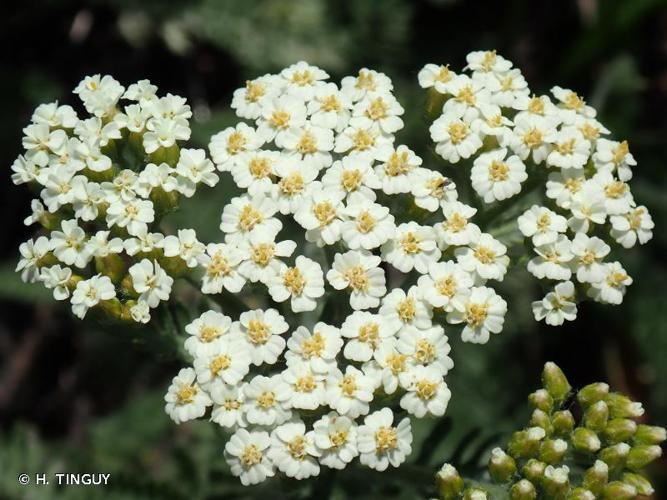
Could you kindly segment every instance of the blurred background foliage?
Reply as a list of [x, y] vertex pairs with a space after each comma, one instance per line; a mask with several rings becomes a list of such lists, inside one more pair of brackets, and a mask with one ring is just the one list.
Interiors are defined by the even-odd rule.
[[[266, 0], [220, 1], [45, 0], [4, 4], [0, 28], [0, 162], [7, 167], [0, 181], [3, 224], [0, 259], [0, 498], [52, 499], [139, 498], [255, 498], [269, 494], [276, 498], [415, 498], [430, 495], [431, 474], [444, 460], [469, 465], [459, 470], [474, 471], [484, 453], [527, 417], [526, 394], [536, 388], [543, 361], [553, 360], [562, 367], [576, 388], [600, 379], [644, 402], [649, 422], [667, 425], [667, 207], [667, 3], [662, 0], [511, 0], [506, 2], [447, 0]], [[236, 121], [229, 108], [232, 91], [246, 80], [303, 59], [326, 69], [335, 80], [366, 65], [385, 72], [394, 80], [398, 96], [406, 109], [406, 127], [398, 137], [429, 160], [427, 125], [423, 117], [423, 94], [415, 83], [418, 70], [427, 62], [449, 63], [458, 71], [470, 50], [495, 48], [523, 71], [536, 94], [545, 92], [556, 83], [585, 95], [616, 139], [627, 139], [639, 164], [631, 185], [637, 201], [648, 206], [658, 227], [650, 244], [627, 253], [623, 262], [635, 280], [620, 308], [583, 304], [577, 321], [555, 329], [533, 322], [528, 302], [539, 293], [520, 272], [503, 287], [512, 294], [508, 324], [503, 333], [484, 346], [467, 345], [452, 337], [455, 368], [447, 378], [453, 394], [447, 419], [418, 422], [412, 464], [388, 475], [359, 469], [301, 484], [285, 480], [246, 490], [229, 477], [222, 455], [224, 436], [205, 421], [175, 427], [163, 412], [162, 395], [179, 366], [173, 345], [173, 332], [119, 331], [92, 318], [75, 322], [65, 306], [55, 304], [43, 287], [23, 285], [14, 271], [18, 244], [31, 234], [21, 223], [29, 211], [29, 192], [11, 185], [9, 166], [20, 151], [21, 131], [37, 104], [54, 99], [76, 105], [71, 89], [86, 74], [111, 73], [125, 85], [147, 77], [162, 90], [187, 97], [194, 108], [193, 143], [203, 147], [211, 134]], [[219, 240], [218, 222], [226, 194], [222, 184], [187, 201], [171, 220], [173, 227], [195, 227], [203, 241]], [[19, 472], [111, 472], [111, 485], [103, 489], [18, 486]], [[658, 491], [667, 496], [667, 463], [663, 460], [652, 470]]]

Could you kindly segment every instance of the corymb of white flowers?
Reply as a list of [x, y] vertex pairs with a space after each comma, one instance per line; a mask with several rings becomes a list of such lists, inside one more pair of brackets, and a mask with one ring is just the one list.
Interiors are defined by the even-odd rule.
[[[45, 186], [34, 204], [29, 222], [62, 229], [24, 244], [20, 266], [25, 280], [41, 280], [60, 300], [72, 294], [73, 311], [81, 316], [94, 305], [122, 319], [148, 322], [150, 309], [168, 299], [174, 276], [200, 280], [202, 293], [218, 296], [221, 307], [205, 311], [186, 327], [185, 349], [193, 362], [176, 376], [165, 397], [167, 413], [178, 423], [205, 416], [233, 433], [223, 449], [232, 472], [245, 484], [256, 484], [279, 471], [298, 480], [319, 474], [321, 467], [342, 469], [355, 460], [378, 471], [399, 466], [412, 451], [411, 417], [443, 416], [451, 395], [444, 378], [453, 365], [443, 323], [460, 326], [463, 342], [485, 343], [502, 330], [508, 303], [490, 285], [503, 280], [511, 264], [523, 266], [550, 289], [545, 298], [532, 304], [535, 318], [556, 325], [575, 319], [580, 299], [619, 304], [631, 280], [611, 252], [650, 240], [653, 224], [645, 207], [637, 207], [627, 186], [634, 160], [626, 144], [600, 138], [609, 132], [595, 119], [595, 111], [573, 92], [554, 86], [554, 98], [532, 96], [521, 73], [494, 51], [468, 54], [467, 74], [456, 75], [446, 66], [427, 65], [419, 74], [419, 85], [429, 89], [427, 111], [436, 118], [431, 127], [436, 153], [449, 163], [462, 163], [442, 172], [422, 165], [422, 159], [393, 136], [403, 127], [403, 112], [387, 76], [367, 68], [335, 85], [323, 70], [300, 61], [276, 75], [259, 76], [234, 93], [232, 106], [244, 121], [212, 136], [209, 147], [212, 164], [202, 151], [179, 149], [174, 140], [188, 138], [189, 108], [175, 96], [156, 99], [154, 87], [144, 81], [130, 87], [124, 97], [138, 101], [120, 111], [116, 103], [124, 91], [111, 77], [86, 79], [77, 89], [93, 119], [78, 120], [70, 107], [40, 106], [25, 134], [26, 155], [15, 163], [15, 181]], [[204, 245], [190, 228], [168, 236], [153, 232], [159, 213], [174, 207], [176, 192], [191, 197], [198, 182], [217, 183], [213, 164], [242, 191], [222, 208], [220, 228], [225, 242]], [[453, 178], [468, 204], [461, 202]]]

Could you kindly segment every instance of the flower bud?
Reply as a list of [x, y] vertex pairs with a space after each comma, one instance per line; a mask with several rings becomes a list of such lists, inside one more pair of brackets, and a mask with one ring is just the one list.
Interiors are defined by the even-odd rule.
[[617, 393], [610, 393], [605, 397], [605, 401], [608, 405], [611, 418], [638, 418], [644, 414], [644, 410], [641, 403], [631, 401], [627, 396]]
[[600, 451], [599, 458], [604, 461], [608, 465], [610, 469], [618, 469], [623, 467], [630, 451], [630, 446], [625, 443], [620, 443], [605, 448]]
[[525, 458], [534, 457], [538, 452], [541, 440], [545, 437], [546, 433], [541, 427], [531, 427], [526, 430], [515, 432], [512, 437], [508, 447], [510, 455], [516, 458]]
[[539, 459], [545, 463], [554, 465], [559, 463], [562, 459], [566, 452], [568, 447], [567, 442], [561, 439], [548, 439], [543, 441], [539, 452]]
[[579, 427], [572, 432], [571, 441], [576, 450], [587, 453], [595, 453], [600, 449], [601, 443], [597, 434], [589, 429], [583, 427]]
[[637, 424], [632, 420], [628, 419], [616, 418], [617, 419], [612, 419], [608, 422], [606, 427], [603, 432], [604, 437], [611, 443], [616, 443], [628, 441], [635, 433], [637, 429]]
[[533, 500], [537, 497], [537, 493], [535, 488], [533, 484], [526, 479], [522, 479], [510, 487], [510, 500]]
[[469, 488], [463, 492], [463, 500], [487, 500], [487, 493], [483, 490], [479, 488]]
[[95, 257], [95, 266], [98, 273], [103, 274], [109, 277], [113, 283], [119, 283], [122, 279], [127, 271], [127, 266], [123, 258], [116, 254], [110, 254], [104, 257]]
[[492, 450], [488, 466], [489, 472], [493, 480], [501, 483], [509, 481], [516, 471], [517, 469], [516, 464], [513, 458], [507, 454], [500, 448], [497, 447]]
[[638, 495], [645, 496], [649, 496], [654, 493], [654, 489], [650, 482], [643, 476], [639, 474], [627, 472], [623, 474], [622, 479], [623, 482], [632, 486], [637, 490]]
[[612, 481], [605, 486], [603, 490], [602, 497], [605, 500], [628, 500], [633, 499], [637, 495], [637, 491], [634, 486], [618, 481]]
[[542, 377], [542, 381], [545, 388], [552, 397], [556, 403], [562, 403], [567, 397], [571, 389], [571, 387], [567, 379], [561, 369], [554, 362], [547, 362], [544, 367]]
[[591, 491], [584, 488], [578, 487], [571, 491], [567, 498], [569, 500], [595, 500], [595, 495]]
[[551, 420], [553, 428], [555, 434], [561, 436], [569, 436], [574, 428], [575, 424], [574, 418], [572, 414], [569, 410], [562, 410], [553, 413]]
[[529, 459], [526, 463], [522, 469], [522, 475], [532, 482], [535, 483], [540, 481], [543, 476], [546, 465], [545, 463], [535, 459]]
[[585, 408], [605, 398], [609, 391], [609, 386], [605, 383], [594, 383], [586, 386], [579, 391], [577, 395], [577, 399], [581, 405]]
[[436, 487], [440, 497], [443, 500], [452, 500], [458, 498], [464, 487], [464, 482], [456, 469], [451, 465], [446, 463], [442, 467], [436, 474]]
[[608, 465], [604, 462], [600, 460], [597, 460], [590, 468], [586, 470], [583, 477], [582, 486], [597, 495], [601, 494], [602, 490], [608, 481], [609, 469]]
[[667, 439], [667, 433], [666, 429], [658, 426], [651, 426], [643, 424], [638, 425], [637, 430], [634, 436], [634, 440], [635, 444], [659, 444]]
[[564, 465], [560, 467], [555, 467], [550, 465], [545, 468], [542, 483], [545, 491], [550, 497], [557, 498], [563, 497], [569, 488], [569, 468]]
[[626, 466], [632, 470], [637, 471], [645, 467], [662, 455], [662, 450], [660, 446], [656, 445], [638, 445], [631, 448], [627, 456]]
[[606, 426], [609, 415], [609, 410], [606, 403], [603, 401], [599, 401], [589, 406], [584, 415], [584, 423], [585, 427], [598, 433], [602, 431]]
[[140, 295], [134, 290], [133, 281], [131, 276], [128, 272], [121, 281], [121, 287], [123, 294], [130, 297], [136, 298]]
[[530, 425], [543, 428], [547, 434], [550, 434], [552, 430], [552, 426], [550, 416], [544, 411], [539, 409], [535, 409], [532, 414], [530, 422]]
[[544, 412], [550, 412], [553, 407], [553, 399], [547, 390], [543, 389], [539, 389], [529, 395], [529, 401], [535, 408], [543, 411]]
[[123, 319], [122, 314], [122, 306], [119, 300], [115, 297], [108, 300], [102, 300], [96, 305], [102, 310], [109, 316], [119, 320]]

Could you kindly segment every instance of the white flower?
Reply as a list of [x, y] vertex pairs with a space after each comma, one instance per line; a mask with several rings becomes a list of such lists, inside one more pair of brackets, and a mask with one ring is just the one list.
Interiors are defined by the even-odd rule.
[[515, 127], [509, 145], [514, 152], [524, 161], [532, 155], [532, 160], [537, 164], [543, 162], [547, 157], [551, 149], [551, 145], [555, 139], [556, 131], [553, 120], [541, 116], [530, 114], [514, 117]]
[[264, 142], [263, 137], [244, 122], [241, 122], [234, 127], [230, 127], [217, 133], [211, 137], [209, 144], [209, 151], [214, 162], [220, 171], [229, 171], [235, 165], [236, 165], [241, 154], [259, 149]]
[[449, 179], [438, 172], [424, 168], [417, 168], [411, 181], [411, 192], [414, 197], [414, 201], [417, 206], [434, 213], [439, 207], [444, 208], [446, 204], [456, 200], [458, 196], [455, 184]]
[[292, 363], [288, 368], [281, 373], [283, 380], [290, 386], [290, 398], [287, 405], [291, 408], [303, 410], [315, 410], [324, 403], [325, 395], [325, 379], [326, 375], [314, 372], [309, 364], [297, 361]]
[[334, 469], [342, 469], [358, 455], [357, 444], [357, 426], [352, 419], [345, 416], [340, 416], [334, 412], [330, 412], [313, 423], [313, 440], [320, 454], [319, 461], [321, 464]]
[[369, 250], [380, 246], [394, 236], [395, 229], [394, 218], [387, 207], [377, 204], [360, 194], [356, 193], [350, 196], [344, 212], [350, 219], [344, 222], [342, 228], [342, 238], [350, 249], [356, 250], [360, 248]]
[[324, 190], [334, 195], [339, 195], [341, 199], [353, 193], [357, 192], [361, 194], [372, 201], [377, 199], [373, 189], [380, 189], [382, 185], [375, 172], [372, 167], [373, 161], [373, 156], [362, 153], [353, 153], [334, 162], [332, 166], [325, 171], [321, 181]]
[[407, 390], [406, 394], [401, 397], [400, 404], [401, 407], [417, 417], [422, 418], [427, 414], [435, 416], [441, 416], [445, 413], [451, 394], [451, 393], [443, 379], [441, 371], [434, 367], [419, 366], [415, 366], [410, 368], [407, 372], [402, 373], [399, 378], [403, 387]]
[[99, 211], [97, 206], [104, 202], [103, 192], [98, 183], [87, 181], [83, 176], [76, 176], [72, 181], [71, 187], [72, 189], [72, 197], [71, 202], [75, 212], [75, 217], [85, 221], [91, 221], [97, 218]]
[[448, 65], [444, 65], [426, 64], [420, 71], [418, 74], [418, 79], [420, 87], [425, 88], [429, 88], [433, 87], [436, 91], [442, 94], [446, 94], [451, 93], [450, 86], [456, 76], [456, 74], [450, 70]]
[[151, 317], [150, 314], [150, 308], [146, 302], [142, 301], [137, 301], [130, 309], [130, 313], [131, 317], [135, 322], [145, 324], [149, 322]]
[[164, 238], [164, 235], [160, 233], [148, 233], [147, 228], [144, 228], [133, 237], [124, 240], [123, 244], [125, 251], [130, 257], [142, 253], [149, 253], [160, 247], [161, 242]]
[[499, 55], [497, 55], [495, 50], [490, 51], [474, 51], [469, 53], [466, 57], [467, 64], [466, 68], [475, 71], [499, 73], [503, 73], [509, 70], [512, 66], [512, 62]]
[[391, 80], [385, 74], [366, 68], [359, 69], [358, 76], [347, 76], [343, 78], [341, 82], [342, 92], [350, 98], [354, 102], [358, 101], [364, 97], [368, 92], [376, 92], [385, 93], [393, 90], [393, 86]]
[[24, 224], [27, 226], [37, 223], [42, 224], [44, 219], [46, 215], [46, 211], [44, 205], [37, 199], [33, 199], [31, 202], [31, 208], [32, 212], [29, 216], [24, 219]]
[[235, 245], [222, 243], [211, 243], [206, 246], [206, 253], [200, 256], [201, 265], [205, 268], [205, 272], [202, 278], [202, 283], [201, 287], [202, 293], [209, 294], [219, 294], [224, 289], [232, 293], [237, 293], [242, 289], [246, 282], [244, 275], [240, 273], [239, 266], [243, 258], [243, 254]]
[[59, 105], [57, 101], [45, 104], [41, 104], [36, 108], [31, 117], [31, 121], [35, 123], [44, 123], [53, 129], [58, 128], [65, 128], [69, 129], [74, 128], [78, 120], [77, 114], [71, 106], [67, 105]]
[[314, 242], [319, 246], [332, 245], [340, 239], [342, 223], [343, 207], [341, 194], [325, 190], [319, 182], [313, 182], [304, 201], [294, 214], [294, 218], [306, 231], [306, 241]]
[[139, 299], [146, 302], [152, 308], [157, 307], [160, 301], [167, 301], [169, 297], [174, 279], [165, 272], [159, 265], [157, 261], [152, 262], [147, 259], [143, 259], [129, 268], [129, 273], [132, 279], [132, 284], [135, 291], [140, 294]]
[[81, 98], [87, 111], [92, 114], [99, 117], [105, 116], [111, 112], [117, 102], [123, 94], [125, 90], [123, 86], [110, 75], [102, 76], [98, 74], [85, 77], [77, 86], [73, 92]]
[[151, 84], [149, 80], [145, 79], [130, 85], [122, 97], [126, 99], [139, 102], [141, 106], [145, 106], [155, 101], [157, 97], [156, 96], [157, 86]]
[[238, 386], [229, 386], [219, 380], [215, 380], [211, 385], [208, 392], [213, 404], [213, 408], [211, 414], [211, 421], [223, 427], [230, 428], [240, 428], [248, 426], [242, 410], [244, 397], [242, 392]]
[[381, 261], [380, 257], [373, 255], [366, 251], [351, 250], [343, 254], [335, 254], [332, 267], [327, 273], [327, 279], [333, 288], [339, 290], [346, 289], [350, 290], [350, 304], [353, 309], [357, 310], [377, 307], [380, 303], [380, 298], [386, 294], [386, 283], [384, 270], [379, 267]]
[[265, 101], [276, 95], [279, 89], [276, 83], [276, 77], [272, 75], [267, 75], [251, 80], [247, 80], [245, 87], [234, 90], [231, 106], [239, 117], [249, 119], [255, 119], [260, 117], [263, 107]]
[[412, 440], [411, 427], [409, 418], [404, 418], [394, 427], [394, 413], [388, 408], [384, 408], [365, 417], [364, 422], [358, 429], [358, 447], [361, 463], [379, 471], [385, 471], [389, 466], [398, 467], [412, 451]]
[[554, 200], [558, 206], [566, 209], [570, 208], [573, 196], [581, 190], [586, 180], [583, 169], [561, 169], [560, 171], [550, 173], [546, 185], [546, 196]]
[[81, 319], [83, 319], [88, 309], [95, 306], [101, 301], [112, 300], [116, 295], [115, 288], [109, 277], [98, 274], [87, 280], [83, 280], [78, 282], [71, 298], [72, 312]]
[[329, 76], [325, 71], [315, 66], [310, 65], [302, 60], [282, 70], [280, 76], [288, 82], [287, 88], [289, 93], [300, 97], [305, 100], [310, 100], [318, 86], [323, 84], [322, 80], [326, 80]]
[[336, 137], [334, 151], [338, 153], [365, 153], [376, 159], [379, 152], [384, 146], [391, 145], [394, 139], [393, 135], [383, 133], [379, 126], [367, 117], [357, 117]]
[[632, 172], [631, 168], [637, 164], [632, 154], [630, 153], [627, 141], [618, 142], [600, 138], [595, 143], [596, 148], [593, 159], [598, 170], [606, 170], [613, 173], [615, 170], [620, 180], [625, 182], [632, 178]]
[[510, 259], [506, 254], [507, 247], [487, 233], [479, 233], [477, 237], [470, 241], [468, 247], [456, 248], [455, 253], [458, 262], [465, 271], [474, 272], [483, 280], [489, 279], [502, 281], [506, 272]]
[[316, 457], [320, 454], [314, 444], [314, 431], [306, 432], [305, 424], [299, 420], [294, 420], [275, 428], [271, 434], [271, 447], [267, 453], [277, 468], [288, 476], [299, 480], [319, 475], [320, 470], [319, 464]]
[[436, 233], [442, 247], [467, 245], [472, 241], [478, 238], [480, 230], [476, 224], [468, 222], [478, 211], [474, 208], [458, 201], [451, 201], [443, 205], [443, 213], [446, 220], [435, 225]]
[[393, 394], [398, 388], [400, 374], [404, 372], [410, 368], [412, 361], [408, 355], [399, 352], [397, 346], [397, 339], [394, 337], [389, 337], [380, 344], [373, 354], [373, 360], [368, 362], [363, 365], [363, 370], [374, 382], [377, 387], [381, 386], [386, 394]]
[[284, 150], [294, 153], [303, 160], [309, 164], [319, 169], [330, 166], [332, 162], [332, 158], [330, 152], [334, 146], [334, 133], [329, 129], [306, 124], [304, 127], [288, 129], [285, 133], [282, 140], [282, 146]]
[[507, 303], [491, 288], [483, 287], [473, 287], [465, 296], [453, 299], [453, 310], [447, 314], [447, 321], [454, 324], [465, 323], [462, 335], [462, 341], [483, 344], [488, 342], [491, 333], [497, 334], [502, 331], [505, 315], [507, 311]]
[[633, 281], [623, 268], [619, 262], [605, 263], [603, 269], [603, 277], [601, 281], [593, 283], [592, 282], [587, 294], [596, 301], [604, 303], [613, 304], [617, 305], [622, 303], [627, 286], [631, 285]]
[[362, 362], [368, 361], [372, 359], [375, 351], [381, 344], [384, 340], [393, 336], [392, 330], [387, 325], [385, 320], [379, 315], [364, 311], [355, 311], [346, 318], [341, 327], [341, 332], [344, 337], [348, 339], [343, 352], [345, 358], [353, 361]]
[[224, 208], [222, 214], [220, 228], [227, 236], [232, 241], [238, 241], [247, 237], [250, 232], [254, 230], [261, 231], [270, 231], [276, 233], [282, 228], [282, 223], [277, 219], [273, 217], [278, 209], [276, 203], [266, 196], [262, 194], [250, 197], [246, 195], [233, 198]]
[[593, 118], [596, 116], [596, 112], [592, 107], [587, 105], [583, 99], [571, 90], [562, 88], [558, 86], [554, 86], [551, 91], [555, 98], [560, 102], [562, 107], [560, 111], [564, 122], [569, 123], [573, 123], [577, 115]]
[[339, 132], [345, 128], [349, 121], [352, 106], [349, 97], [338, 90], [337, 86], [333, 83], [326, 83], [315, 88], [313, 98], [308, 104], [308, 111], [312, 123], [317, 126], [335, 130]]
[[143, 134], [143, 143], [145, 152], [149, 154], [153, 153], [162, 148], [167, 149], [173, 147], [177, 141], [184, 141], [189, 139], [191, 132], [186, 119], [159, 118], [153, 117], [147, 121], [146, 127], [147, 131]]
[[442, 308], [446, 311], [451, 311], [452, 307], [452, 300], [473, 286], [474, 282], [473, 276], [469, 272], [465, 271], [461, 265], [453, 261], [429, 263], [428, 274], [421, 276], [418, 281], [418, 285], [421, 295], [427, 303], [436, 308]]
[[215, 381], [220, 380], [231, 386], [238, 384], [249, 371], [251, 359], [246, 345], [238, 336], [226, 335], [211, 342], [200, 346], [196, 352], [193, 365], [197, 375], [197, 380], [200, 385], [205, 386]]
[[382, 258], [401, 272], [407, 273], [414, 269], [423, 274], [427, 272], [430, 264], [438, 261], [442, 255], [435, 240], [435, 232], [431, 226], [421, 226], [413, 221], [401, 224], [396, 229], [395, 236], [382, 246]]
[[419, 290], [417, 286], [412, 286], [407, 293], [400, 288], [396, 288], [383, 298], [381, 307], [379, 313], [387, 322], [388, 326], [394, 334], [406, 326], [411, 325], [419, 329], [429, 328], [431, 324], [432, 311], [424, 302], [419, 294]]
[[438, 325], [432, 327], [424, 330], [420, 330], [410, 327], [405, 328], [400, 334], [398, 339], [397, 348], [399, 352], [412, 358], [413, 363], [416, 365], [426, 366], [435, 368], [441, 375], [445, 375], [453, 366], [453, 361], [449, 356], [450, 348], [447, 337], [442, 326]]
[[[512, 133], [511, 128], [513, 124], [511, 120], [503, 115], [500, 106], [493, 104], [483, 103], [478, 106], [480, 114], [472, 123], [473, 129], [484, 137], [490, 136], [495, 137], [498, 142], [504, 146], [510, 142]], [[494, 98], [503, 99], [502, 95], [503, 90], [495, 94]], [[490, 77], [495, 82], [495, 77]]]
[[610, 221], [612, 226], [611, 235], [619, 244], [625, 248], [632, 248], [638, 240], [640, 244], [644, 244], [650, 240], [653, 236], [653, 229], [655, 225], [648, 211], [644, 205], [630, 210], [629, 212], [623, 215], [615, 215], [610, 217]]
[[500, 73], [482, 73], [485, 85], [491, 92], [491, 101], [495, 104], [505, 107], [513, 107], [517, 99], [523, 97], [527, 97], [530, 92], [526, 81], [519, 69], [512, 69], [508, 71]]
[[561, 168], [583, 168], [587, 163], [590, 153], [590, 142], [586, 140], [580, 131], [574, 127], [564, 127], [556, 133], [553, 139], [553, 149], [548, 155], [546, 159], [547, 164]]
[[353, 366], [349, 365], [345, 368], [344, 374], [339, 368], [334, 370], [327, 376], [327, 389], [326, 396], [329, 406], [340, 414], [353, 418], [367, 414], [369, 410], [369, 404], [372, 400], [375, 387], [375, 383], [372, 378]]
[[591, 181], [587, 181], [581, 189], [571, 197], [570, 210], [572, 215], [568, 221], [568, 227], [575, 232], [588, 232], [593, 225], [599, 225], [604, 224], [607, 216], [607, 211], [604, 198], [601, 192], [597, 189]]
[[166, 403], [165, 410], [168, 415], [178, 424], [203, 416], [207, 409], [212, 403], [207, 393], [201, 389], [195, 381], [195, 371], [191, 368], [182, 368], [173, 380], [164, 399]]
[[326, 374], [336, 366], [336, 357], [343, 345], [339, 329], [321, 322], [319, 322], [314, 326], [312, 334], [305, 326], [299, 326], [292, 334], [287, 343], [288, 351], [284, 354], [288, 366], [299, 365], [304, 365], [317, 373]]
[[450, 84], [449, 88], [453, 98], [447, 100], [443, 108], [443, 115], [452, 112], [458, 114], [462, 114], [469, 110], [474, 110], [483, 104], [490, 102], [490, 93], [483, 81], [478, 78], [471, 78], [467, 75], [462, 74], [456, 76]]
[[272, 196], [282, 214], [291, 214], [295, 213], [307, 198], [308, 188], [318, 176], [319, 171], [318, 167], [306, 161], [302, 160], [296, 155], [287, 155], [280, 158], [275, 167], [275, 172], [279, 179], [272, 189]]
[[252, 282], [260, 282], [267, 284], [280, 271], [282, 262], [281, 257], [290, 257], [296, 248], [296, 243], [291, 240], [287, 240], [275, 243], [276, 233], [267, 230], [265, 231], [257, 231], [251, 232], [248, 238], [240, 242], [237, 252], [241, 256], [245, 256], [245, 260], [239, 265], [239, 272], [246, 277]]
[[517, 219], [519, 229], [524, 236], [532, 238], [533, 244], [537, 246], [543, 245], [554, 242], [558, 239], [560, 233], [564, 233], [567, 229], [567, 220], [562, 216], [545, 207], [534, 205], [526, 211]]
[[259, 150], [240, 154], [231, 169], [231, 173], [234, 181], [238, 187], [247, 190], [250, 196], [255, 196], [259, 194], [270, 194], [273, 184], [271, 176], [275, 174], [275, 166], [280, 157], [280, 153], [273, 151], [268, 151]]
[[201, 183], [205, 184], [210, 187], [214, 186], [218, 183], [219, 179], [212, 162], [205, 155], [205, 151], [200, 149], [181, 149], [179, 159], [175, 169], [177, 176], [175, 184], [173, 187], [187, 197], [194, 195], [197, 185]]
[[153, 222], [155, 214], [153, 204], [150, 200], [136, 199], [128, 201], [124, 201], [120, 200], [113, 201], [107, 210], [106, 220], [109, 227], [117, 226], [121, 227], [125, 227], [130, 235], [137, 236], [147, 228], [147, 224]]
[[239, 334], [245, 340], [250, 352], [252, 363], [257, 366], [264, 363], [271, 364], [275, 363], [285, 348], [286, 342], [282, 336], [288, 329], [288, 325], [282, 316], [274, 309], [261, 310], [257, 309], [240, 314], [239, 322], [233, 324], [233, 332]]
[[51, 234], [51, 248], [55, 256], [62, 262], [67, 265], [74, 265], [82, 269], [87, 264], [89, 257], [84, 250], [85, 246], [86, 232], [80, 227], [79, 227], [76, 220], [62, 220], [61, 227], [62, 231], [53, 231]]
[[231, 437], [225, 446], [224, 455], [226, 460], [230, 467], [232, 475], [239, 477], [241, 483], [245, 486], [261, 483], [268, 477], [273, 477], [275, 473], [275, 467], [268, 456], [268, 449], [271, 444], [271, 440], [267, 432], [257, 430], [249, 432], [244, 429], [238, 429]]
[[44, 267], [40, 269], [39, 279], [47, 289], [52, 289], [54, 298], [57, 300], [64, 300], [70, 297], [69, 283], [72, 276], [72, 272], [70, 268], [57, 265], [49, 267]]
[[432, 140], [436, 143], [435, 150], [442, 158], [452, 163], [456, 163], [461, 159], [469, 158], [472, 155], [482, 146], [482, 141], [477, 133], [471, 127], [473, 120], [477, 117], [478, 113], [475, 109], [462, 107], [457, 110], [450, 110], [442, 115], [434, 121], [429, 130]]
[[558, 326], [562, 325], [564, 321], [572, 321], [576, 319], [577, 311], [575, 296], [575, 289], [572, 281], [566, 281], [557, 284], [543, 299], [532, 303], [532, 308], [534, 316], [537, 321], [545, 320], [546, 324], [554, 326]]
[[603, 240], [595, 236], [590, 237], [583, 233], [577, 233], [573, 239], [570, 250], [574, 257], [572, 263], [573, 271], [576, 271], [576, 278], [581, 283], [588, 283], [597, 282], [601, 280], [603, 276], [602, 272], [603, 268], [601, 262], [609, 253], [611, 249]]
[[355, 105], [353, 111], [353, 116], [350, 121], [350, 125], [354, 126], [362, 119], [368, 119], [378, 126], [381, 131], [386, 134], [392, 134], [403, 128], [403, 120], [398, 117], [404, 113], [404, 109], [390, 92], [384, 91], [370, 91], [360, 100]]
[[231, 318], [217, 311], [210, 310], [203, 313], [196, 319], [184, 327], [189, 336], [184, 343], [185, 350], [194, 357], [207, 351], [206, 347], [211, 344], [216, 342], [228, 333], [232, 324]]
[[521, 190], [521, 185], [527, 178], [525, 166], [516, 154], [506, 158], [507, 148], [501, 148], [479, 155], [475, 160], [471, 172], [471, 179], [472, 185], [478, 195], [482, 197], [485, 203], [504, 200], [518, 194]]
[[628, 212], [634, 204], [634, 200], [632, 194], [628, 185], [624, 182], [615, 178], [609, 171], [600, 171], [593, 176], [591, 182], [603, 193], [605, 208], [609, 215], [620, 215]]
[[292, 412], [288, 409], [288, 405], [291, 395], [291, 391], [287, 383], [283, 380], [281, 375], [277, 374], [270, 377], [260, 375], [256, 376], [243, 386], [243, 391], [245, 398], [244, 406], [243, 406], [247, 421], [252, 424], [271, 426], [280, 424], [288, 420], [291, 416]]
[[62, 206], [69, 204], [73, 201], [74, 193], [72, 190], [74, 176], [76, 172], [73, 168], [66, 166], [53, 171], [51, 169], [46, 176], [45, 188], [40, 192], [40, 196], [51, 213], [55, 212]]
[[538, 279], [567, 280], [571, 278], [571, 271], [570, 264], [573, 258], [571, 250], [571, 242], [565, 235], [559, 235], [558, 239], [554, 242], [536, 246], [534, 249], [538, 256], [533, 258], [528, 262], [527, 267], [528, 271]]
[[306, 122], [306, 109], [303, 99], [292, 95], [283, 95], [283, 96], [267, 100], [262, 106], [262, 114], [257, 131], [259, 137], [265, 142], [269, 142], [275, 139], [275, 142], [278, 147], [283, 147], [282, 140], [288, 129], [302, 127]]
[[268, 282], [268, 289], [272, 299], [278, 302], [283, 302], [289, 299], [292, 311], [296, 312], [313, 311], [317, 306], [317, 299], [324, 295], [324, 278], [322, 269], [318, 263], [304, 256], [297, 256], [294, 267], [289, 267], [283, 264], [278, 271], [277, 275], [270, 278]]
[[206, 245], [197, 240], [195, 229], [178, 229], [178, 236], [171, 235], [164, 238], [161, 243], [166, 257], [179, 257], [185, 262], [187, 266], [191, 268], [195, 267], [202, 262], [208, 260], [204, 256], [206, 249]]

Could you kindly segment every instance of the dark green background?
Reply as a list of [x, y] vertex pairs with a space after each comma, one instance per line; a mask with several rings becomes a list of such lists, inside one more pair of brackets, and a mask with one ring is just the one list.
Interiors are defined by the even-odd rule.
[[[243, 498], [257, 494], [283, 498], [376, 496], [413, 498], [430, 494], [428, 474], [445, 460], [467, 461], [523, 424], [528, 415], [525, 396], [536, 387], [543, 361], [554, 360], [566, 371], [575, 387], [600, 379], [646, 403], [648, 421], [667, 425], [667, 303], [666, 288], [667, 159], [667, 3], [659, 0], [506, 1], [500, 2], [441, 0], [315, 1], [62, 1], [6, 2], [0, 22], [0, 162], [7, 169], [0, 182], [3, 226], [0, 255], [0, 498]], [[351, 471], [305, 485], [287, 481], [245, 491], [227, 477], [222, 455], [223, 437], [206, 421], [175, 427], [162, 411], [162, 395], [179, 366], [170, 348], [153, 331], [125, 332], [91, 320], [78, 322], [38, 286], [23, 286], [14, 272], [18, 244], [32, 233], [21, 222], [30, 211], [28, 189], [11, 185], [9, 165], [20, 152], [21, 132], [36, 104], [55, 99], [77, 106], [71, 90], [86, 74], [111, 73], [125, 85], [147, 77], [164, 92], [186, 96], [195, 110], [193, 142], [204, 146], [209, 136], [235, 120], [228, 108], [232, 91], [247, 79], [304, 59], [325, 69], [336, 79], [366, 66], [386, 72], [395, 82], [397, 96], [406, 107], [406, 127], [398, 138], [426, 157], [428, 123], [422, 119], [423, 93], [416, 84], [417, 71], [427, 62], [448, 63], [460, 71], [468, 51], [493, 48], [510, 59], [522, 70], [534, 92], [543, 93], [556, 84], [575, 89], [599, 110], [599, 116], [617, 139], [627, 139], [638, 164], [631, 185], [637, 201], [648, 206], [657, 226], [651, 243], [626, 253], [623, 263], [635, 279], [621, 307], [582, 304], [577, 322], [554, 329], [533, 322], [528, 303], [540, 292], [521, 273], [505, 286], [513, 290], [507, 329], [485, 346], [464, 345], [452, 337], [455, 370], [447, 377], [453, 393], [447, 420], [418, 425], [414, 457], [425, 478], [410, 472], [387, 474]], [[204, 241], [214, 241], [225, 192], [218, 186], [185, 203], [174, 223], [195, 227]], [[18, 473], [77, 471], [112, 472], [112, 485], [104, 490], [17, 486]], [[664, 478], [667, 464], [664, 460], [651, 469], [660, 489], [667, 494]], [[426, 437], [431, 446], [418, 446]]]

